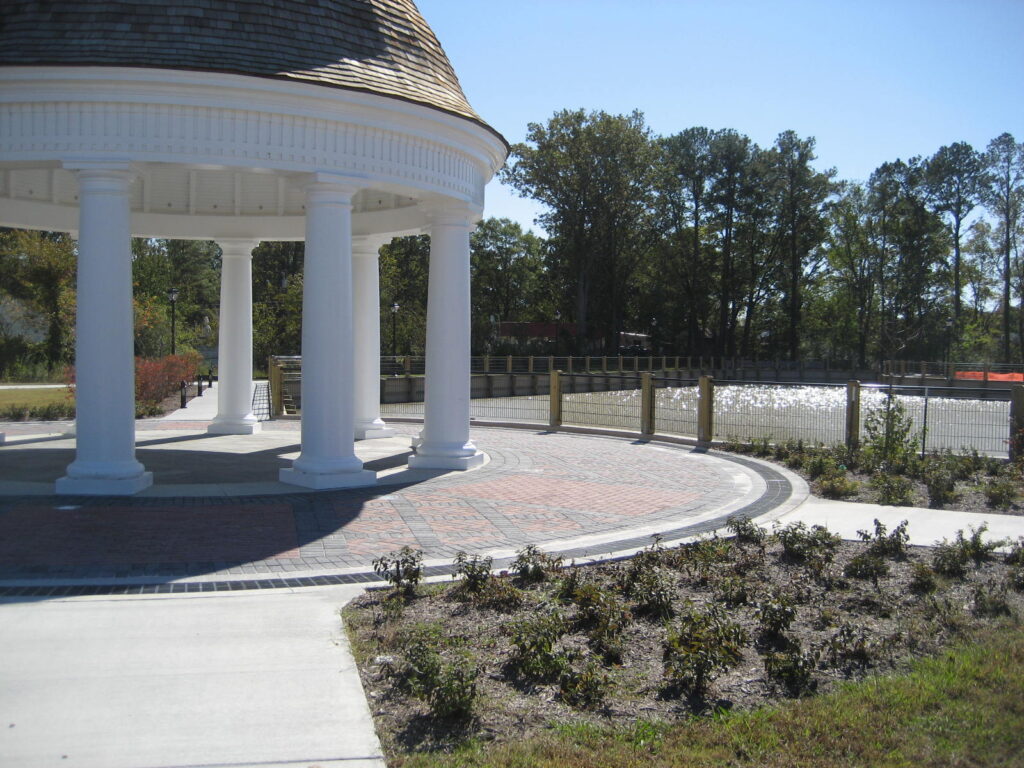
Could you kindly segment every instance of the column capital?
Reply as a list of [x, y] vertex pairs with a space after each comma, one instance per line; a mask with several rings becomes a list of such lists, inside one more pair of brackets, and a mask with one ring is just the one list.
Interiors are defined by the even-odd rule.
[[125, 194], [132, 181], [137, 177], [137, 172], [127, 160], [111, 158], [104, 160], [82, 160], [72, 159], [66, 160], [61, 164], [65, 170], [71, 171], [78, 181], [80, 188], [87, 186], [91, 192], [102, 194]]
[[452, 201], [448, 201], [441, 203], [434, 203], [425, 207], [428, 220], [428, 227], [439, 226], [460, 226], [472, 229], [482, 217], [482, 209], [467, 203]]
[[367, 186], [366, 181], [358, 177], [324, 172], [314, 172], [307, 175], [303, 187], [306, 193], [308, 201], [327, 204], [334, 203], [350, 205], [354, 195]]
[[260, 241], [255, 239], [231, 238], [216, 239], [215, 241], [220, 248], [224, 257], [244, 257], [251, 258], [253, 250], [259, 245]]
[[388, 235], [368, 235], [366, 236], [355, 236], [352, 240], [352, 250], [353, 256], [362, 257], [372, 256], [377, 257], [380, 249], [384, 244], [390, 242], [392, 236]]

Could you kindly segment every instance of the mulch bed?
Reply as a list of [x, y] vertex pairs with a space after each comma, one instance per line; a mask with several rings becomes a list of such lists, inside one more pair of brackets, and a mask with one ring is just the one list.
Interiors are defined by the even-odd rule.
[[[749, 525], [739, 538], [713, 539], [669, 549], [656, 547], [626, 561], [557, 569], [533, 551], [509, 575], [487, 578], [483, 561], [468, 560], [470, 578], [453, 584], [420, 585], [408, 596], [396, 589], [373, 589], [351, 603], [343, 613], [384, 751], [393, 758], [420, 751], [447, 750], [468, 738], [513, 742], [562, 723], [587, 721], [603, 726], [634, 727], [638, 721], [668, 722], [722, 710], [754, 708], [788, 698], [827, 691], [840, 682], [904, 668], [912, 658], [929, 654], [992, 623], [1014, 621], [1024, 613], [1024, 573], [1019, 550], [1008, 564], [1003, 555], [979, 553], [960, 576], [937, 574], [931, 567], [937, 549], [894, 547], [891, 532], [871, 543], [842, 543], [822, 531], [790, 526], [758, 543]], [[697, 686], [685, 671], [700, 667], [700, 655], [736, 641], [737, 655]], [[451, 701], [475, 689], [469, 712], [451, 712]], [[545, 651], [542, 629], [556, 627], [554, 643]], [[902, 553], [884, 554], [885, 541]], [[537, 582], [523, 577], [530, 573], [544, 577]]]

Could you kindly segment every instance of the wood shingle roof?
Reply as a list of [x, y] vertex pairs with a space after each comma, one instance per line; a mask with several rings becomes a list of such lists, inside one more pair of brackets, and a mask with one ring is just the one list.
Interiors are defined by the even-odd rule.
[[43, 65], [80, 65], [157, 68], [211, 71], [284, 79], [368, 92], [427, 105], [483, 124], [466, 99], [444, 51], [412, 0], [137, 0], [130, 2], [82, 0], [4, 0], [0, 14], [0, 66]]

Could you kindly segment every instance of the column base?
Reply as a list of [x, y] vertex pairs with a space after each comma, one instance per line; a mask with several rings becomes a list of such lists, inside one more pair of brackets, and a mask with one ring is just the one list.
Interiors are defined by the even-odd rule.
[[140, 474], [129, 477], [84, 477], [66, 476], [56, 479], [55, 492], [60, 495], [101, 495], [126, 496], [136, 494], [153, 485], [153, 472], [145, 471]]
[[359, 440], [381, 438], [392, 437], [397, 434], [396, 430], [385, 425], [381, 420], [376, 423], [365, 425], [357, 425], [355, 432], [355, 439]]
[[207, 434], [232, 435], [246, 435], [255, 434], [261, 432], [262, 428], [261, 423], [253, 419], [228, 420], [218, 421], [216, 419], [208, 425]]
[[279, 470], [279, 481], [286, 484], [295, 485], [316, 490], [336, 489], [373, 486], [378, 482], [376, 472], [367, 470], [327, 473], [309, 473], [293, 467]]
[[485, 461], [485, 453], [478, 451], [468, 456], [452, 456], [421, 454], [417, 453], [409, 458], [408, 467], [412, 469], [432, 469], [455, 470], [461, 471], [475, 469], [483, 465]]

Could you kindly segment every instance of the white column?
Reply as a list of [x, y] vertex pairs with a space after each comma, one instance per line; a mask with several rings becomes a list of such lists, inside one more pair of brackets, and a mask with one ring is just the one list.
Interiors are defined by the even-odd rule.
[[387, 426], [380, 416], [380, 320], [379, 257], [380, 239], [359, 237], [353, 241], [353, 285], [355, 406], [355, 436], [357, 440], [392, 436], [396, 432]]
[[469, 207], [441, 209], [432, 216], [428, 292], [424, 428], [415, 455], [409, 459], [409, 467], [436, 469], [469, 469], [482, 465], [484, 456], [469, 439], [470, 364], [470, 233], [478, 217]]
[[291, 468], [279, 470], [281, 482], [319, 489], [374, 485], [377, 473], [365, 470], [354, 452], [354, 416], [352, 286], [352, 237], [351, 230], [352, 198], [357, 189], [340, 177], [317, 173], [305, 189], [306, 234], [305, 243], [302, 334], [301, 453]]
[[68, 466], [66, 475], [55, 482], [57, 494], [131, 495], [152, 485], [152, 475], [135, 459], [133, 313], [130, 237], [131, 233], [129, 190], [132, 176], [127, 163], [97, 163], [84, 162], [64, 165], [78, 174], [80, 216], [77, 273], [76, 361], [76, 459]]
[[217, 241], [222, 251], [222, 266], [220, 303], [217, 402], [218, 408], [217, 416], [208, 427], [208, 432], [215, 434], [252, 434], [260, 431], [261, 426], [252, 412], [252, 283], [251, 271], [252, 251], [259, 241], [226, 239]]

